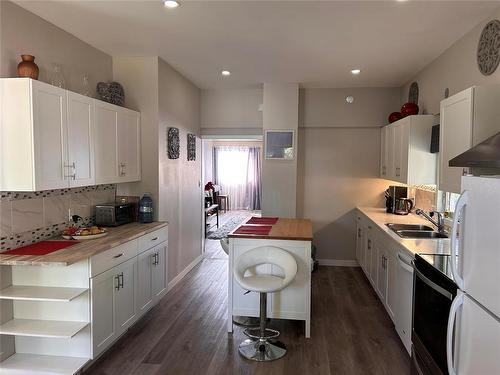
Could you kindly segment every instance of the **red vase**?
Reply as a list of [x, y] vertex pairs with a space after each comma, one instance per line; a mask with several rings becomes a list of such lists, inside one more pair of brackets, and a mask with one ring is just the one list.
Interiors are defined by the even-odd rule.
[[393, 112], [389, 115], [388, 119], [389, 123], [392, 123], [399, 120], [403, 117], [401, 113], [399, 112]]
[[405, 103], [401, 108], [401, 113], [403, 117], [405, 117], [413, 115], [417, 115], [419, 112], [419, 108], [417, 104], [413, 103]]
[[37, 65], [34, 61], [35, 57], [31, 55], [21, 55], [21, 57], [22, 61], [18, 64], [17, 69], [18, 77], [25, 77], [34, 79], [38, 79], [39, 73], [39, 69]]

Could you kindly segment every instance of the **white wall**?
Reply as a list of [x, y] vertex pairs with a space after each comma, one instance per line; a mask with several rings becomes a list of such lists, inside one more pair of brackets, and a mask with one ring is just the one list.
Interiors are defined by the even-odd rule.
[[258, 110], [259, 106], [263, 103], [263, 92], [262, 88], [250, 88], [246, 89], [223, 89], [215, 90], [207, 89], [201, 90], [201, 97], [200, 122], [203, 135], [255, 135], [262, 134], [262, 112]]
[[66, 88], [76, 92], [82, 92], [83, 74], [89, 74], [90, 88], [95, 95], [96, 82], [112, 80], [112, 57], [106, 54], [43, 19], [8, 1], [0, 1], [0, 77], [17, 77], [17, 64], [21, 61], [20, 54], [30, 54], [35, 56], [35, 61], [40, 69], [39, 81], [50, 82], [51, 64], [55, 62], [62, 65], [62, 70], [66, 83]]
[[269, 160], [263, 159], [262, 172], [262, 214], [265, 216], [296, 217], [296, 209], [297, 161], [297, 154], [300, 154], [300, 148], [297, 148], [298, 128], [298, 118], [299, 88], [298, 84], [266, 84], [264, 86], [264, 92], [263, 101], [264, 105], [263, 120], [263, 131], [270, 130], [291, 130], [295, 132], [295, 156], [293, 160]]
[[[201, 142], [198, 137], [196, 161], [187, 161], [187, 132], [199, 135], [199, 89], [186, 79], [169, 65], [157, 57], [118, 57], [113, 59], [115, 79], [121, 81], [129, 94], [126, 99], [126, 104], [135, 109], [141, 111], [142, 177], [141, 182], [118, 185], [118, 194], [142, 195], [146, 191], [151, 193], [155, 204], [155, 219], [169, 221], [169, 262], [168, 277], [170, 282], [201, 254], [201, 211], [202, 207], [201, 194]], [[179, 159], [172, 160], [167, 158], [167, 127], [178, 127], [180, 132], [181, 153]]]
[[314, 242], [317, 248], [318, 259], [355, 260], [355, 221], [354, 210], [356, 206], [383, 207], [383, 192], [391, 182], [379, 179], [380, 145], [380, 128], [299, 128], [299, 157], [297, 203], [298, 217], [309, 218], [313, 221]]
[[490, 76], [483, 76], [478, 69], [476, 56], [479, 37], [485, 24], [491, 20], [496, 19], [500, 19], [500, 8], [498, 10], [460, 39], [407, 83], [403, 86], [401, 102], [407, 102], [409, 87], [412, 81], [418, 81], [420, 91], [419, 100], [419, 105], [424, 114], [437, 114], [440, 110], [440, 102], [444, 97], [445, 88], [449, 88], [450, 96], [473, 85], [500, 84], [500, 68]]
[[[160, 198], [159, 219], [169, 221], [169, 282], [202, 254], [202, 204], [201, 168], [202, 152], [200, 134], [200, 90], [164, 61], [159, 58], [159, 143], [159, 190]], [[167, 130], [170, 126], [179, 128], [181, 150], [179, 159], [168, 159], [167, 152]], [[187, 133], [194, 133], [197, 137], [197, 153], [195, 161], [187, 161]]]
[[[400, 106], [401, 88], [353, 88], [347, 89], [339, 88], [335, 89], [323, 88], [308, 88], [300, 90], [299, 127], [379, 127], [387, 123], [388, 116], [391, 112], [399, 111]], [[348, 104], [345, 100], [347, 96], [354, 96], [354, 103]]]

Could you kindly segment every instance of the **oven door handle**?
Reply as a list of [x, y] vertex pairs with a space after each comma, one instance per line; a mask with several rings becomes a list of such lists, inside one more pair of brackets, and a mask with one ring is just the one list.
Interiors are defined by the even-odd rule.
[[416, 370], [418, 375], [425, 375], [420, 366], [416, 357], [415, 353], [413, 353], [412, 358]]
[[457, 295], [453, 301], [450, 310], [447, 329], [446, 346], [447, 364], [449, 375], [457, 375], [454, 367], [453, 348], [453, 342], [454, 324], [456, 319], [456, 315], [460, 307], [463, 303], [464, 299], [464, 293], [459, 289]]
[[412, 261], [413, 267], [417, 277], [419, 278], [426, 284], [434, 290], [450, 300], [453, 301], [453, 294], [433, 282], [420, 272], [417, 267], [415, 267], [414, 261]]

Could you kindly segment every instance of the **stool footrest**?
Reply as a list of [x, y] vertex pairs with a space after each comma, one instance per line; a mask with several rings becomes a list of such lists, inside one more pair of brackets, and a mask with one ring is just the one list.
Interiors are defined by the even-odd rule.
[[258, 340], [261, 339], [270, 339], [277, 338], [280, 334], [280, 332], [276, 330], [268, 328], [265, 329], [265, 335], [261, 336], [260, 328], [248, 328], [243, 331], [243, 332], [247, 337]]

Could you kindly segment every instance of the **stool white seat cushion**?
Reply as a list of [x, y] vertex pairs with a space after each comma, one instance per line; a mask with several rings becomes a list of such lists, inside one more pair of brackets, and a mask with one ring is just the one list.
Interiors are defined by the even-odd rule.
[[[243, 289], [256, 292], [263, 293], [277, 292], [287, 287], [295, 278], [297, 271], [297, 264], [294, 257], [290, 253], [283, 249], [272, 246], [263, 246], [248, 251], [239, 256], [236, 260], [234, 271], [234, 277]], [[245, 273], [249, 268], [265, 264], [269, 264], [277, 266], [283, 270], [284, 277], [269, 275], [258, 275], [252, 274], [245, 277]]]

